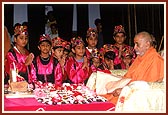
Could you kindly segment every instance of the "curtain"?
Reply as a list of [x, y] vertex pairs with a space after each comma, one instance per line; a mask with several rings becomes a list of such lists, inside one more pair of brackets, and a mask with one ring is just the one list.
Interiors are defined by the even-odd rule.
[[151, 34], [153, 34], [157, 42], [157, 45], [159, 45], [164, 32], [164, 5], [160, 4], [161, 5], [155, 4], [145, 4], [147, 5], [142, 4], [138, 4], [136, 5], [136, 9], [137, 19], [136, 17], [137, 23], [137, 30], [138, 32], [142, 31], [146, 31], [150, 33]]
[[[105, 42], [106, 43], [115, 43], [114, 39], [113, 38], [113, 32], [114, 26], [121, 24], [125, 27], [126, 35], [127, 33], [127, 38], [125, 42], [133, 47], [134, 43], [133, 39], [136, 33], [142, 31], [147, 31], [155, 36], [158, 45], [160, 44], [162, 36], [163, 36], [164, 32], [164, 4], [100, 4], [100, 16], [102, 20], [103, 30], [103, 34]], [[29, 41], [30, 51], [34, 52], [33, 53], [37, 52], [37, 44], [39, 39], [39, 35], [44, 33], [45, 21], [45, 8], [43, 3], [43, 5], [37, 4], [28, 4], [28, 12], [29, 34], [30, 34]], [[49, 4], [53, 6], [53, 8], [59, 27], [59, 36], [66, 40], [70, 40], [72, 36], [72, 32], [73, 12], [73, 4]], [[77, 4], [77, 35], [82, 37], [85, 41], [86, 32], [89, 27], [88, 8], [88, 4]], [[10, 34], [13, 34], [13, 4], [5, 4], [4, 6], [4, 10], [5, 24], [9, 30]]]
[[58, 24], [58, 28], [59, 36], [63, 39], [69, 41], [70, 41], [70, 40], [72, 36], [72, 26], [73, 22], [72, 24], [73, 20], [73, 4], [53, 4], [53, 10]]
[[14, 32], [13, 31], [13, 25], [14, 27], [13, 20], [13, 11], [14, 5], [12, 4], [4, 4], [4, 24], [7, 28], [11, 36], [12, 36]]
[[45, 9], [44, 5], [36, 4], [28, 4], [28, 21], [29, 31], [28, 29], [29, 33], [29, 48], [30, 52], [33, 52], [35, 56], [39, 55], [40, 52], [39, 51], [37, 45], [38, 47], [38, 43], [40, 36], [41, 35], [45, 33], [45, 11], [44, 7]]
[[115, 43], [114, 39], [112, 37], [114, 26], [121, 24], [125, 27], [126, 34], [127, 36], [126, 43], [132, 46], [134, 45], [134, 43], [133, 39], [136, 33], [136, 31], [138, 32], [142, 31], [146, 31], [154, 35], [158, 44], [159, 44], [164, 32], [164, 5], [162, 4], [119, 4], [100, 4], [100, 13], [102, 21], [103, 29], [103, 34], [105, 42], [106, 43]]
[[100, 13], [102, 21], [103, 30], [103, 34], [105, 42], [105, 43], [109, 43], [114, 44], [115, 42], [113, 38], [113, 35], [114, 27], [118, 25], [123, 25], [125, 28], [126, 33], [128, 33], [128, 28], [127, 24], [128, 26], [127, 9], [127, 5], [119, 4], [101, 4], [100, 7]]
[[86, 42], [86, 34], [87, 30], [89, 27], [88, 11], [88, 5], [86, 4], [78, 4], [77, 7], [77, 35], [83, 38], [84, 42]]

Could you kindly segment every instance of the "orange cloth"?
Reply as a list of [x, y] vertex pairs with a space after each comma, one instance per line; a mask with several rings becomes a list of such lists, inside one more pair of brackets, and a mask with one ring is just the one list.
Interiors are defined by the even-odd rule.
[[125, 74], [124, 78], [131, 78], [133, 82], [134, 81], [141, 80], [149, 82], [162, 81], [164, 76], [164, 61], [162, 57], [156, 52], [155, 48], [151, 47], [151, 49], [150, 47], [142, 57], [138, 56], [137, 57], [132, 64], [128, 70], [129, 71]]
[[[159, 81], [163, 80], [164, 74], [164, 62], [163, 58], [159, 55], [153, 47], [149, 48], [146, 52], [142, 57], [138, 56], [136, 58], [128, 70], [128, 71], [123, 78], [130, 78], [132, 79], [131, 82], [133, 81], [144, 80], [142, 81], [152, 82]], [[113, 102], [111, 103], [116, 104], [118, 99], [118, 95], [117, 97], [113, 97], [111, 93], [111, 97], [110, 94], [106, 94], [106, 95], [103, 96], [109, 100], [107, 101]]]
[[116, 104], [118, 100], [119, 96], [115, 97], [111, 94], [109, 93], [104, 95], [99, 95], [103, 97], [104, 97], [110, 102], [116, 105]]

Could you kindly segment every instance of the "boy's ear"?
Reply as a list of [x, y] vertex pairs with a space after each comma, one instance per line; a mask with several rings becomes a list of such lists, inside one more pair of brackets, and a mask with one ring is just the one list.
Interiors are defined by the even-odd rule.
[[86, 38], [86, 42], [88, 42], [88, 38]]
[[39, 44], [38, 46], [39, 51], [40, 49]]
[[14, 37], [14, 41], [16, 44], [16, 37]]
[[73, 49], [72, 47], [72, 52], [75, 53], [74, 47]]
[[52, 54], [54, 54], [54, 49], [52, 47], [51, 51], [52, 49]]
[[113, 36], [114, 41], [115, 39], [115, 37]]

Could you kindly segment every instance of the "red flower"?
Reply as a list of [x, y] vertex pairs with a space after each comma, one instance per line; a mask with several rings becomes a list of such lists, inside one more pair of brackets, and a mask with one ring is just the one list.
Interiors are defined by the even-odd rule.
[[66, 90], [68, 90], [72, 91], [72, 88], [70, 86], [66, 86]]
[[121, 97], [120, 98], [119, 102], [124, 103], [125, 97], [123, 96]]
[[50, 100], [53, 102], [60, 102], [61, 100], [61, 98], [58, 98], [54, 97]]
[[73, 84], [72, 86], [74, 90], [75, 89], [78, 87], [77, 84]]
[[77, 91], [73, 91], [74, 94], [72, 95], [76, 97], [76, 96], [81, 95], [83, 94]]

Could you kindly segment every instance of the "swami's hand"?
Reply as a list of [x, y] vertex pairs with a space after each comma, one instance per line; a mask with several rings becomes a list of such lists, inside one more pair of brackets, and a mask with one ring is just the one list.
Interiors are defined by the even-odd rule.
[[122, 90], [122, 88], [117, 88], [119, 89], [114, 90], [111, 94], [115, 97], [119, 96]]
[[[117, 92], [119, 94], [122, 88], [123, 88], [132, 80], [129, 78], [118, 78], [120, 80], [115, 81], [111, 81], [106, 84], [106, 86], [105, 86], [108, 93], [113, 93], [115, 95]], [[116, 78], [118, 77], [114, 77]]]

